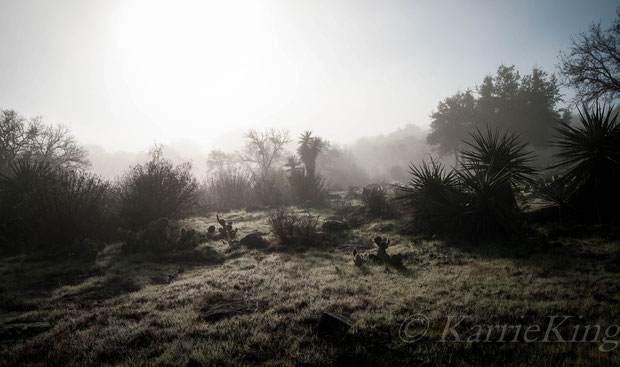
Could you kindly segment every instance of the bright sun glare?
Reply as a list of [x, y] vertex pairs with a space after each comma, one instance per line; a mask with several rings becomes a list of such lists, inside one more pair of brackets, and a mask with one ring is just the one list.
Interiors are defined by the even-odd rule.
[[137, 107], [168, 136], [188, 135], [178, 130], [191, 127], [193, 135], [213, 136], [209, 131], [217, 123], [225, 132], [248, 127], [266, 120], [294, 97], [297, 83], [297, 69], [282, 51], [266, 3], [250, 1], [199, 1], [195, 0], [167, 1], [136, 0], [126, 6], [118, 28], [118, 35], [125, 81]]

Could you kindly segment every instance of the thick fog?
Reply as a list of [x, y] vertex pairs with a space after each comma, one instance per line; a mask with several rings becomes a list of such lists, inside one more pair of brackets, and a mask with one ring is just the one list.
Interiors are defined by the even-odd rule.
[[307, 129], [328, 140], [352, 147], [358, 138], [387, 135], [410, 124], [428, 128], [431, 112], [442, 98], [480, 83], [481, 76], [494, 72], [501, 63], [515, 64], [522, 71], [537, 65], [551, 71], [557, 60], [557, 51], [570, 45], [569, 35], [584, 30], [592, 19], [601, 19], [614, 12], [614, 1], [582, 2], [434, 2], [316, 1], [300, 2], [278, 1], [241, 1], [211, 2], [188, 0], [173, 2], [136, 0], [94, 1], [74, 0], [54, 1], [3, 1], [0, 6], [0, 42], [2, 46], [0, 108], [16, 110], [26, 116], [42, 116], [49, 123], [66, 124], [81, 143], [99, 145], [109, 152], [124, 151], [139, 152], [156, 143], [197, 147], [206, 155], [211, 149], [234, 150], [240, 143], [237, 138], [251, 128], [287, 128], [294, 135]]

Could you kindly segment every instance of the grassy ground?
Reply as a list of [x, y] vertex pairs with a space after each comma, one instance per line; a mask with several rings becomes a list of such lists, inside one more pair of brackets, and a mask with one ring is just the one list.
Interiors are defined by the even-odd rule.
[[[49, 321], [53, 328], [34, 337], [0, 341], [0, 365], [333, 365], [537, 365], [620, 365], [620, 346], [609, 352], [600, 352], [608, 325], [620, 324], [620, 240], [615, 229], [592, 227], [576, 231], [570, 228], [538, 227], [534, 236], [506, 243], [461, 244], [399, 235], [402, 219], [370, 222], [345, 234], [336, 246], [304, 251], [276, 248], [253, 250], [216, 241], [204, 243], [194, 250], [157, 258], [141, 255], [122, 255], [117, 244], [107, 246], [94, 265], [44, 260], [21, 256], [0, 259], [0, 323]], [[442, 342], [448, 316], [469, 316], [456, 330], [461, 338], [468, 338], [474, 325], [540, 325], [544, 331], [552, 315], [575, 316], [558, 329], [570, 340], [575, 327], [600, 323], [602, 329], [597, 342], [575, 343], [539, 342], [525, 343], [521, 333], [515, 342], [499, 343], [499, 328], [491, 333], [486, 343], [486, 328], [479, 342], [455, 342], [452, 333]], [[356, 268], [351, 252], [355, 247], [364, 254], [377, 252], [371, 238], [386, 234], [393, 241], [387, 252], [404, 254], [403, 268], [368, 263]], [[313, 331], [322, 312], [338, 313], [351, 319], [354, 325], [347, 334], [323, 337]], [[256, 230], [269, 232], [265, 212], [228, 212], [225, 219], [234, 221], [241, 236]], [[429, 319], [429, 331], [416, 342], [404, 342], [398, 334], [402, 320], [419, 313]], [[209, 316], [214, 309], [242, 305], [243, 313], [217, 319]], [[205, 231], [215, 218], [192, 218], [183, 225]], [[610, 348], [620, 337], [616, 335], [603, 346]], [[512, 328], [503, 340], [511, 341], [516, 333]], [[325, 217], [332, 214], [327, 210], [318, 213]]]

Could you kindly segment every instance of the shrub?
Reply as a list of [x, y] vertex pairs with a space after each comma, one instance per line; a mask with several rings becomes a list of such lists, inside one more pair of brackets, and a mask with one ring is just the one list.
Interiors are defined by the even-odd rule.
[[248, 205], [251, 201], [252, 189], [251, 181], [249, 175], [240, 169], [230, 169], [219, 171], [212, 177], [206, 181], [204, 188], [209, 204], [217, 210], [230, 210], [242, 208]]
[[4, 236], [14, 241], [23, 243], [48, 252], [76, 253], [81, 254], [92, 253], [93, 240], [103, 240], [108, 238], [112, 224], [108, 214], [109, 184], [94, 175], [79, 171], [69, 171], [58, 168], [50, 168], [49, 164], [29, 161], [17, 161], [12, 164], [4, 174], [0, 175], [0, 213], [4, 226]]
[[351, 205], [350, 202], [346, 200], [340, 200], [335, 202], [333, 206], [334, 214], [339, 217], [349, 225], [354, 227], [358, 226], [362, 224], [367, 220], [366, 215], [364, 207], [357, 205]]
[[310, 247], [320, 245], [322, 241], [322, 238], [318, 231], [319, 225], [318, 217], [307, 214], [300, 214], [284, 209], [280, 209], [269, 216], [269, 223], [274, 236], [277, 238], [280, 245], [291, 246]]
[[125, 229], [119, 229], [118, 234], [123, 242], [123, 250], [128, 253], [149, 252], [153, 254], [167, 254], [174, 250], [192, 248], [199, 244], [205, 237], [192, 230], [187, 230], [184, 228], [179, 228], [175, 223], [171, 223], [167, 218], [160, 218], [151, 222], [143, 229], [136, 231]]
[[327, 186], [322, 175], [316, 174], [312, 176], [301, 174], [298, 174], [289, 176], [289, 181], [295, 203], [302, 204], [309, 202], [315, 205], [321, 204], [326, 200], [328, 192]]
[[369, 218], [388, 217], [393, 214], [393, 209], [388, 201], [388, 197], [385, 190], [382, 186], [376, 184], [372, 184], [367, 186], [362, 190], [361, 199], [365, 207], [366, 214]]
[[552, 169], [559, 169], [561, 174], [555, 185], [563, 188], [565, 202], [570, 206], [581, 211], [584, 217], [594, 217], [599, 220], [603, 220], [618, 216], [617, 212], [620, 201], [620, 195], [618, 188], [620, 181], [620, 126], [617, 113], [612, 115], [613, 107], [596, 104], [591, 110], [585, 106], [579, 112], [581, 126], [572, 126], [564, 121], [559, 121], [558, 136], [552, 145], [559, 150], [556, 155], [559, 161]]
[[251, 183], [252, 187], [252, 194], [254, 199], [258, 204], [266, 206], [279, 206], [287, 204], [290, 202], [290, 190], [283, 171], [272, 170], [265, 176], [255, 174], [252, 179]]
[[138, 164], [130, 168], [128, 172], [117, 183], [119, 215], [124, 227], [133, 230], [138, 230], [143, 228], [153, 221], [162, 218], [176, 219], [188, 214], [197, 203], [198, 187], [197, 181], [191, 174], [191, 164], [187, 163], [175, 166], [169, 161], [162, 157], [161, 149], [155, 149], [152, 153], [151, 160], [143, 164]]

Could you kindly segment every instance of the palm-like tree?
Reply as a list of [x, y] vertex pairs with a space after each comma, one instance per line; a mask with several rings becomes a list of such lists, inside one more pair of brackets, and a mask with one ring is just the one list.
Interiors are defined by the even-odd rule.
[[325, 147], [325, 143], [322, 138], [312, 136], [312, 131], [305, 131], [300, 137], [298, 142], [299, 144], [297, 151], [300, 156], [303, 163], [306, 169], [307, 176], [313, 177], [315, 176], [316, 160], [321, 151]]
[[285, 167], [287, 167], [286, 171], [290, 174], [292, 175], [303, 172], [303, 169], [301, 160], [295, 155], [290, 155], [292, 156], [287, 157], [287, 160], [285, 164]]

